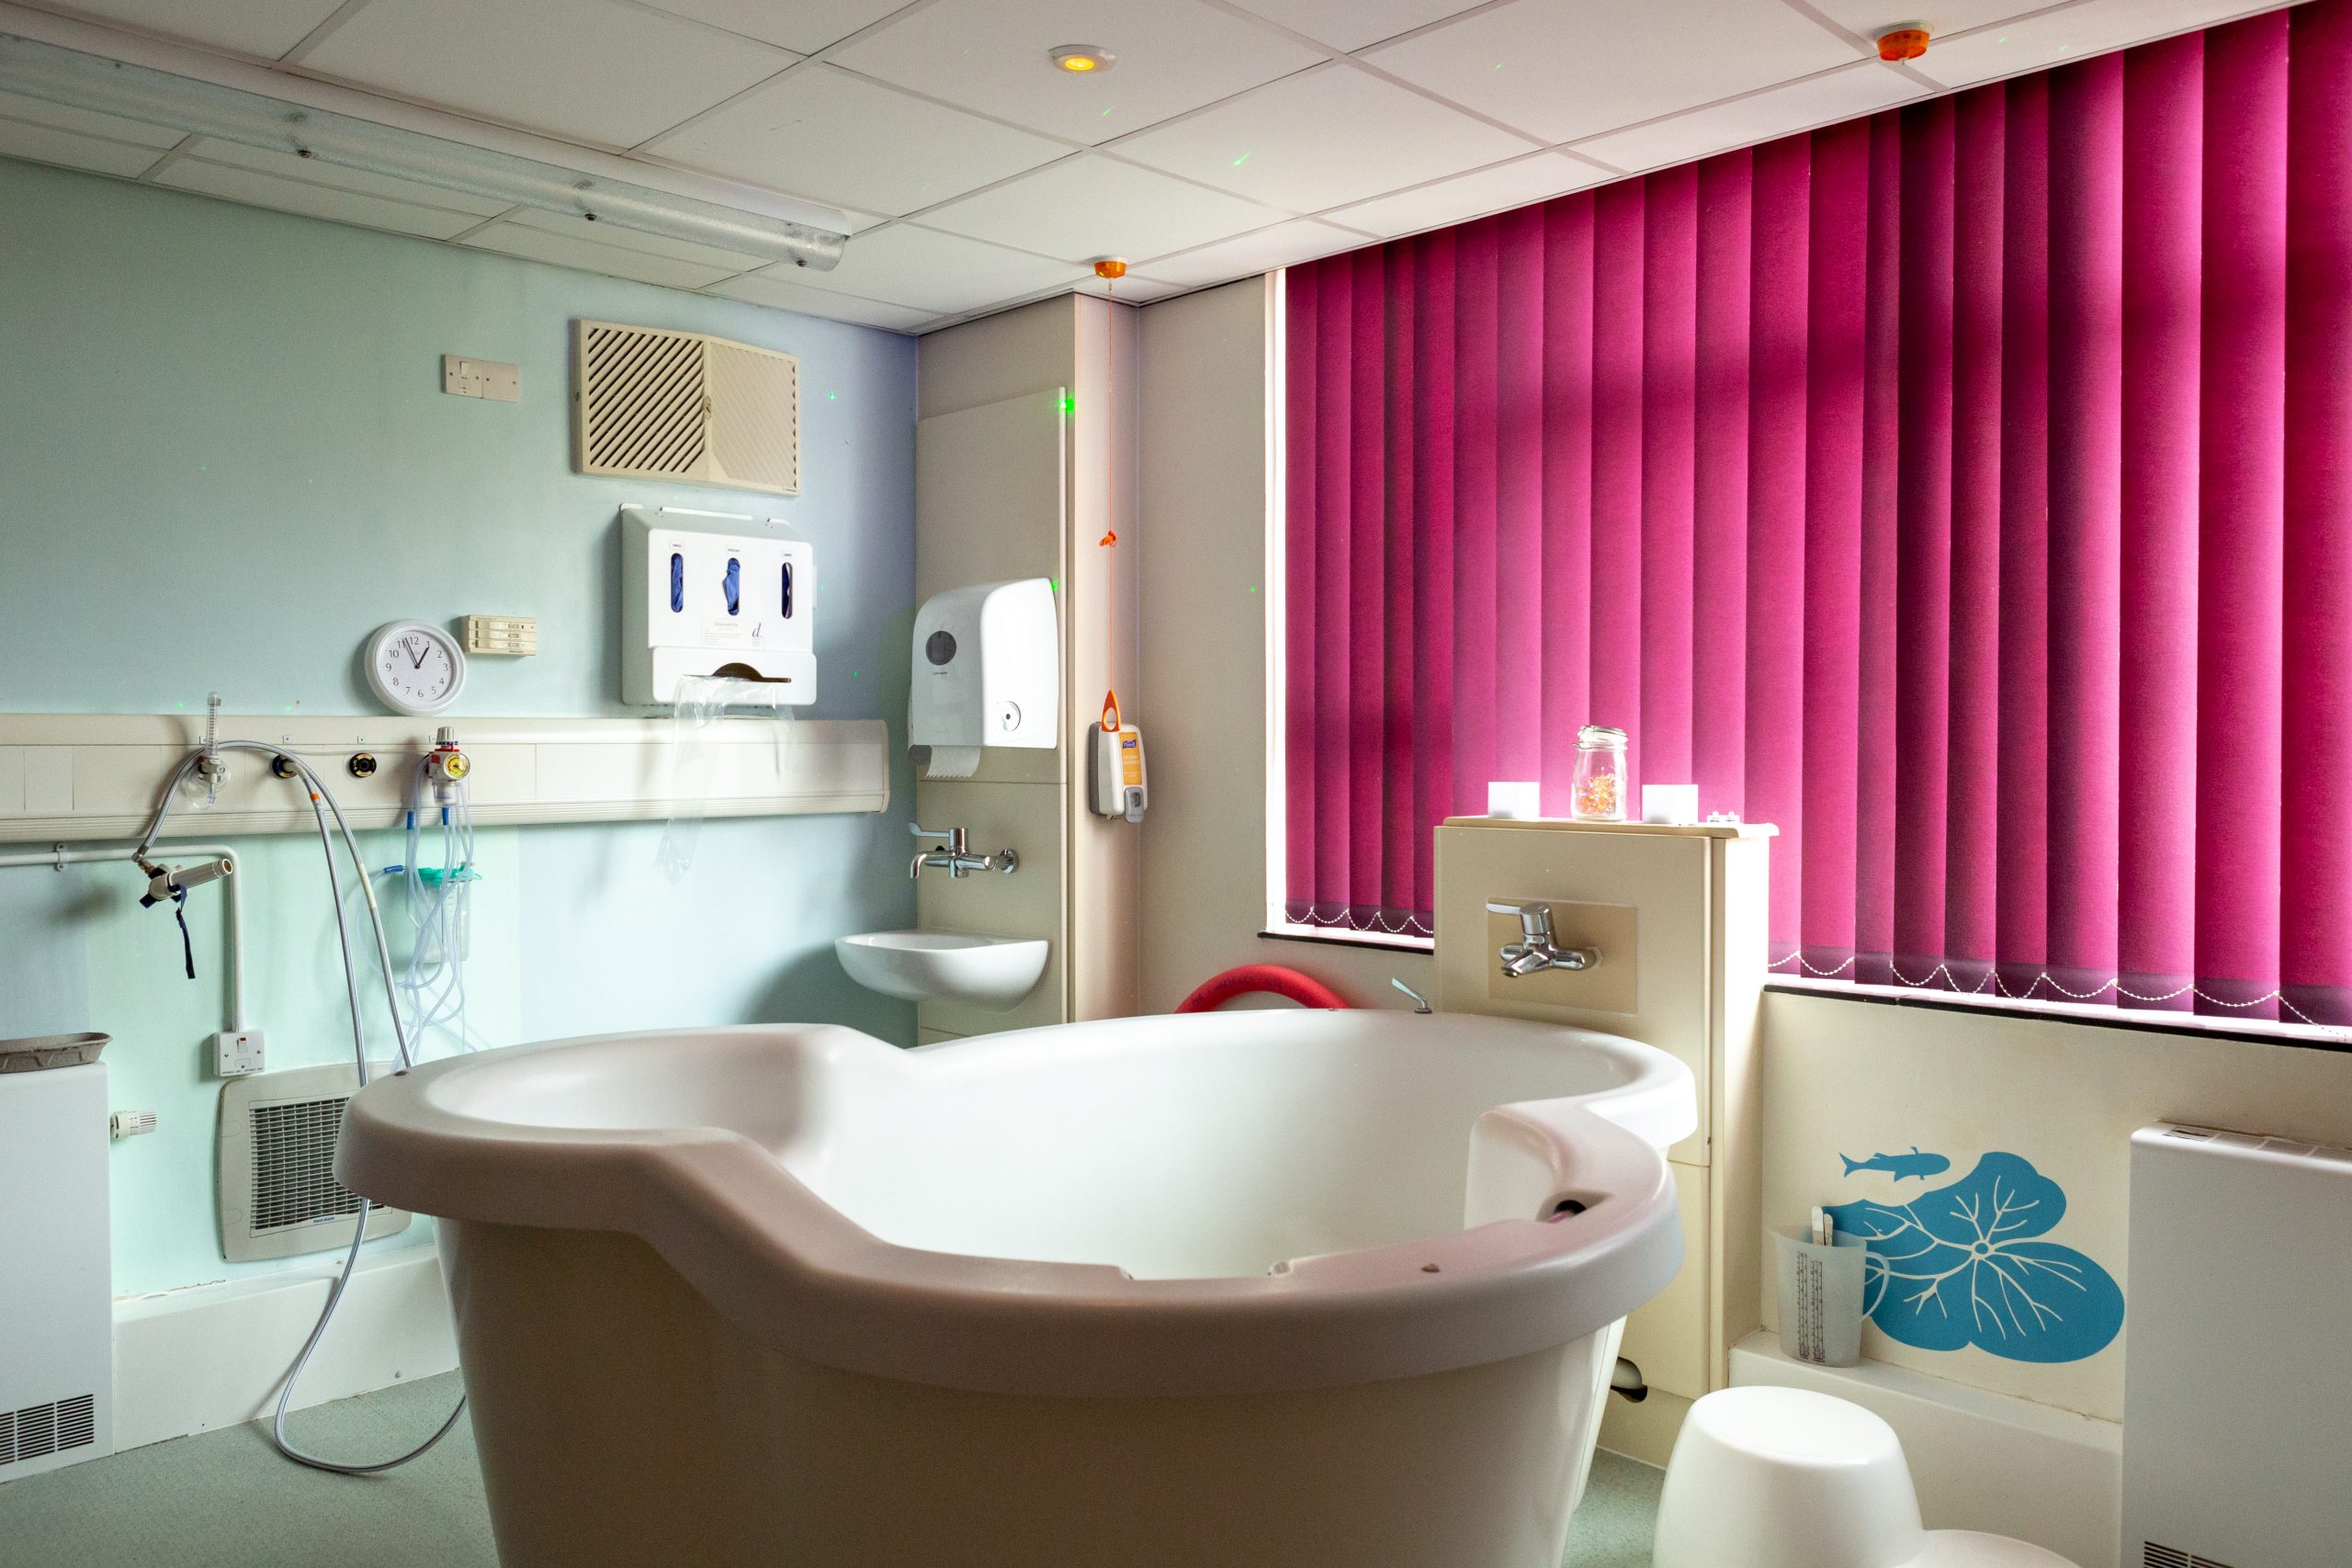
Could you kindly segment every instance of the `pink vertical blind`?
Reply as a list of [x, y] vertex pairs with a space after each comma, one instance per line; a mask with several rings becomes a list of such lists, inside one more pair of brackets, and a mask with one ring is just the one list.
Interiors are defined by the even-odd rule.
[[1427, 933], [1434, 823], [1483, 809], [1487, 780], [1541, 778], [1546, 810], [1564, 813], [1578, 725], [1628, 728], [1635, 782], [1697, 782], [1703, 808], [1775, 823], [1771, 959], [1781, 973], [2244, 1017], [2352, 1024], [2352, 0], [2324, 0], [1290, 270], [1287, 288], [1287, 913], [1317, 926]]

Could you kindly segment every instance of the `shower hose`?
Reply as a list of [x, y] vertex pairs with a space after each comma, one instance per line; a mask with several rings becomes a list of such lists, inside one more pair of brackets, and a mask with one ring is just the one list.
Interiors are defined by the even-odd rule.
[[[220, 740], [186, 757], [167, 782], [138, 851], [142, 858], [153, 849], [186, 779], [211, 751], [233, 750], [257, 753], [289, 765], [308, 793], [324, 857], [352, 1028], [358, 1082], [364, 1088], [369, 1077], [357, 965], [354, 959], [344, 890], [334, 859], [334, 837], [339, 836], [364, 896], [376, 953], [386, 986], [386, 1001], [401, 1067], [413, 1066], [411, 1045], [391, 986], [392, 967], [380, 911], [356, 840], [343, 812], [323, 780], [299, 756], [262, 741]], [[300, 1450], [286, 1433], [287, 1416], [300, 1380], [330, 1325], [357, 1262], [372, 1204], [362, 1196], [343, 1268], [332, 1281], [324, 1306], [292, 1367], [276, 1404], [271, 1439], [285, 1458], [316, 1470], [351, 1476], [373, 1475], [407, 1464], [428, 1451], [453, 1429], [467, 1405], [463, 1394], [439, 1427], [416, 1447], [392, 1459], [365, 1463], [335, 1461]], [[336, 832], [329, 833], [330, 814]]]

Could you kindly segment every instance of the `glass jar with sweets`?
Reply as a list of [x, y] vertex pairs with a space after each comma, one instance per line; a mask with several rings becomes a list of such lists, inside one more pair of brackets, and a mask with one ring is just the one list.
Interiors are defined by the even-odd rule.
[[1627, 731], [1604, 725], [1586, 725], [1579, 730], [1571, 795], [1572, 818], [1588, 821], [1623, 821], [1627, 819]]

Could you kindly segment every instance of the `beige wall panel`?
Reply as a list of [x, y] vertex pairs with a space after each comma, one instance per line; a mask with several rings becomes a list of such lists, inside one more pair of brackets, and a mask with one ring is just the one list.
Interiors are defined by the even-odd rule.
[[[1510, 824], [1458, 818], [1437, 829], [1436, 884], [1440, 1006], [1567, 1023], [1641, 1040], [1676, 1055], [1694, 1073], [1702, 1111], [1702, 1131], [1674, 1147], [1670, 1156], [1694, 1164], [1706, 1163], [1711, 1032], [1708, 1001], [1713, 933], [1709, 908], [1713, 871], [1709, 837], [1555, 823]], [[1546, 1000], [1541, 988], [1518, 993], [1490, 980], [1500, 965], [1487, 904], [1490, 900], [1605, 906], [1634, 912], [1634, 952], [1601, 950], [1601, 964], [1634, 968], [1636, 1010], [1622, 1013]], [[1600, 1000], [1623, 1000], [1625, 987], [1611, 984]], [[1623, 930], [1625, 916], [1613, 912], [1604, 925]]]
[[1138, 606], [1138, 715], [1147, 734], [1152, 804], [1141, 840], [1139, 1007], [1167, 1012], [1204, 978], [1235, 965], [1272, 963], [1311, 975], [1359, 1007], [1411, 1007], [1387, 985], [1391, 976], [1430, 994], [1434, 964], [1426, 949], [1388, 949], [1261, 938], [1267, 914], [1266, 594], [1267, 279], [1251, 278], [1138, 310], [1137, 401], [1140, 569], [1150, 583]]
[[917, 599], [976, 582], [1040, 577], [1060, 581], [1064, 572], [1064, 517], [1067, 507], [1067, 432], [1058, 383], [1045, 390], [922, 419], [917, 429]]
[[[2064, 1220], [2038, 1238], [2080, 1250], [2123, 1283], [2128, 1280], [2128, 1140], [2134, 1129], [2164, 1119], [2352, 1145], [2352, 1054], [2209, 1036], [2105, 1027], [2046, 1017], [1883, 1004], [1830, 995], [1774, 990], [1764, 998], [1762, 1213], [1765, 1224], [1801, 1224], [1813, 1204], [1864, 1199], [1895, 1203], [1965, 1177], [1980, 1156], [1996, 1150], [2022, 1156], [2065, 1192]], [[2006, 1359], [1973, 1348], [1950, 1352], [1920, 1351], [1866, 1327], [1866, 1356], [2106, 1419], [2120, 1419], [2131, 1302], [2120, 1337], [2083, 1361], [2041, 1365]], [[1843, 1175], [1840, 1158], [1907, 1152], [1914, 1145], [1951, 1160], [1949, 1172], [1901, 1181], [1881, 1171]], [[1769, 1325], [1777, 1314], [1766, 1289], [1758, 1311]]]
[[1069, 385], [1075, 358], [1076, 296], [1064, 296], [929, 334], [920, 341], [919, 417], [925, 418]]
[[1046, 938], [1053, 943], [1046, 973], [1026, 998], [1009, 1011], [993, 1012], [944, 1000], [919, 1006], [918, 1027], [967, 1034], [1065, 1021], [1067, 936], [1063, 913], [1064, 870], [1058, 790], [1054, 785], [926, 780], [916, 786], [918, 821], [930, 828], [965, 827], [975, 852], [992, 852], [1010, 846], [1021, 855], [1015, 873], [975, 873], [958, 879], [939, 869], [926, 869], [917, 882], [917, 924], [922, 928], [1001, 936]]
[[[1140, 1010], [1140, 892], [1143, 826], [1098, 816], [1091, 810], [1093, 728], [1100, 721], [1106, 690], [1119, 694], [1124, 718], [1144, 728], [1148, 777], [1154, 759], [1152, 713], [1138, 682], [1138, 581], [1148, 529], [1137, 512], [1136, 310], [1085, 297], [1076, 300], [1076, 358], [1069, 521], [1063, 593], [1068, 670], [1064, 727], [1068, 739], [1073, 1019], [1130, 1016]], [[1116, 544], [1100, 543], [1115, 531]]]
[[1654, 1391], [1638, 1405], [1612, 1394], [1606, 1402], [1599, 1446], [1609, 1450], [1662, 1469], [1667, 1465], [1674, 1441], [1693, 1401], [1669, 1393]]

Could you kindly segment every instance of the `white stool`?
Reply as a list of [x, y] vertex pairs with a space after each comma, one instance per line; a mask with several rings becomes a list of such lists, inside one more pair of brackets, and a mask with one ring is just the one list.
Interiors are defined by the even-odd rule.
[[1699, 1399], [1688, 1415], [1669, 1461], [1657, 1517], [1654, 1568], [2075, 1568], [2066, 1559], [2022, 1541], [1972, 1531], [1924, 1529], [1911, 1478], [1897, 1436], [1883, 1418], [1849, 1402], [1809, 1391], [1757, 1385], [1719, 1391]]

